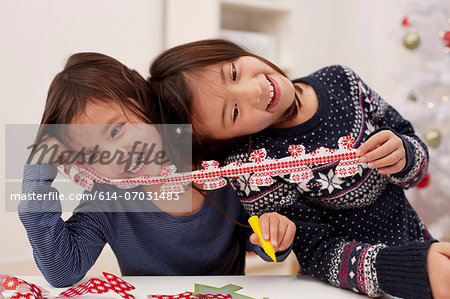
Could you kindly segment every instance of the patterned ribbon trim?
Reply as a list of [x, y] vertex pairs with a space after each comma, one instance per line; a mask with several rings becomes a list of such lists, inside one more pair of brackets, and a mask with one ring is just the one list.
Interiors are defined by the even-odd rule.
[[202, 165], [205, 169], [183, 173], [177, 173], [174, 165], [162, 167], [159, 176], [147, 176], [125, 179], [114, 179], [101, 176], [93, 167], [86, 167], [75, 176], [74, 180], [85, 189], [90, 191], [93, 187], [93, 182], [111, 184], [123, 189], [131, 188], [142, 185], [162, 184], [161, 192], [184, 192], [183, 186], [191, 183], [202, 184], [204, 189], [209, 190], [217, 189], [226, 185], [225, 177], [236, 177], [251, 174], [249, 184], [259, 186], [270, 186], [273, 182], [272, 176], [290, 174], [290, 182], [295, 183], [311, 179], [313, 175], [310, 165], [316, 165], [339, 161], [335, 172], [338, 177], [347, 177], [358, 173], [358, 166], [361, 162], [353, 146], [355, 139], [351, 136], [344, 136], [339, 139], [337, 149], [332, 149], [321, 147], [312, 152], [306, 154], [304, 145], [290, 145], [288, 150], [291, 156], [279, 159], [271, 159], [266, 157], [267, 153], [264, 148], [256, 150], [250, 154], [250, 163], [235, 162], [222, 167], [215, 160], [203, 161]]

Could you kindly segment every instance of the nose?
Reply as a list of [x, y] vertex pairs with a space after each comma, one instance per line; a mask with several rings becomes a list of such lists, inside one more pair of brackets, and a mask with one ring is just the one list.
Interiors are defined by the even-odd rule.
[[237, 92], [237, 96], [239, 104], [245, 104], [250, 105], [257, 108], [261, 106], [261, 98], [262, 92], [261, 87], [258, 81], [257, 80], [253, 80], [250, 82], [242, 85]]

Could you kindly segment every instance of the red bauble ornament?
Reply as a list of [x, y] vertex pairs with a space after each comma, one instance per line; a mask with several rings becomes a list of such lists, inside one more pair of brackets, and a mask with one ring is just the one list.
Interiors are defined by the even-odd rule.
[[450, 31], [446, 31], [443, 35], [442, 37], [445, 47], [450, 47]]
[[402, 21], [402, 26], [405, 27], [409, 27], [410, 25], [408, 18], [409, 17], [404, 17], [404, 19]]
[[428, 173], [426, 173], [422, 180], [415, 186], [418, 188], [424, 188], [428, 186], [430, 182], [430, 177]]

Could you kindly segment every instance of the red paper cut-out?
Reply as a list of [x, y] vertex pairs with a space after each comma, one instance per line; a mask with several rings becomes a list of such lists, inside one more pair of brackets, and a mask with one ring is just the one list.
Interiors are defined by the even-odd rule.
[[110, 184], [126, 189], [140, 185], [163, 184], [160, 191], [171, 192], [184, 192], [183, 186], [192, 183], [203, 184], [203, 188], [209, 190], [217, 189], [226, 185], [225, 177], [237, 177], [250, 174], [249, 184], [265, 187], [273, 183], [272, 176], [290, 174], [290, 182], [299, 182], [311, 179], [313, 175], [310, 166], [338, 161], [335, 172], [338, 177], [344, 177], [355, 175], [358, 171], [358, 166], [361, 162], [353, 146], [355, 139], [351, 136], [344, 136], [339, 139], [337, 149], [333, 149], [321, 147], [312, 152], [307, 154], [303, 145], [290, 145], [288, 150], [291, 156], [279, 159], [271, 159], [266, 157], [267, 153], [264, 148], [255, 150], [250, 156], [250, 163], [232, 163], [219, 168], [219, 162], [212, 160], [202, 162], [203, 169], [185, 173], [176, 173], [175, 165], [162, 167], [159, 178], [147, 176], [125, 179], [113, 179], [101, 176], [93, 167], [86, 167], [75, 176], [74, 180], [87, 190], [91, 190], [94, 182]]

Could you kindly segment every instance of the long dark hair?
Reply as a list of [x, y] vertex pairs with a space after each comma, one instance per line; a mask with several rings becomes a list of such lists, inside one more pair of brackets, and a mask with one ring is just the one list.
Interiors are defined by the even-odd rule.
[[[192, 117], [193, 93], [186, 76], [189, 73], [197, 71], [208, 66], [220, 63], [233, 61], [243, 56], [252, 56], [262, 61], [286, 77], [288, 76], [279, 67], [267, 60], [230, 41], [219, 39], [207, 39], [193, 42], [174, 47], [165, 51], [155, 58], [150, 67], [150, 76], [147, 80], [153, 95], [155, 96], [155, 101], [161, 110], [163, 121], [169, 123], [174, 123], [193, 124]], [[194, 126], [192, 140], [193, 145], [194, 161], [198, 164], [207, 157], [213, 143], [217, 145], [218, 140], [212, 140], [207, 136], [203, 136], [197, 133]], [[286, 120], [292, 119], [297, 114], [300, 103], [296, 95], [296, 100], [292, 106], [287, 110], [284, 116]]]

